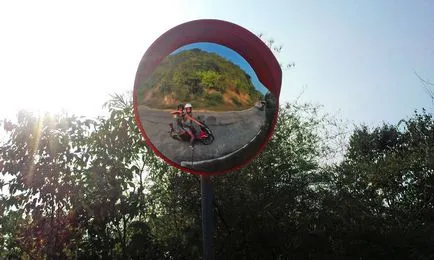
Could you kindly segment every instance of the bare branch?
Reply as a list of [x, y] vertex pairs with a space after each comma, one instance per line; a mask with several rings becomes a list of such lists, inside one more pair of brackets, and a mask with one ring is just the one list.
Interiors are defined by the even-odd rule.
[[424, 79], [420, 76], [414, 71], [414, 73], [418, 78], [421, 82], [425, 91], [432, 100], [434, 103], [434, 83], [429, 82], [429, 81]]
[[[274, 39], [270, 38], [267, 39], [265, 38], [263, 33], [256, 34], [270, 49], [276, 57], [280, 54], [284, 46], [282, 45], [277, 45]], [[294, 62], [288, 63], [283, 63], [279, 61], [279, 63], [280, 67], [284, 70], [287, 70], [292, 68], [295, 67], [295, 63]]]

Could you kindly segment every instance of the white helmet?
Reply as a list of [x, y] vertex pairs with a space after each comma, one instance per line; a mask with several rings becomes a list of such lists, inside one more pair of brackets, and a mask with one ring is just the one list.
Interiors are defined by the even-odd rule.
[[187, 108], [192, 108], [192, 105], [189, 103], [188, 103], [184, 106], [185, 110]]

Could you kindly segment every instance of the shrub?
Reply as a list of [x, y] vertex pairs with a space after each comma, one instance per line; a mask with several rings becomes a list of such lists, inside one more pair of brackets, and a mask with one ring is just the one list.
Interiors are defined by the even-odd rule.
[[207, 93], [206, 98], [208, 105], [213, 106], [219, 105], [223, 103], [223, 96], [222, 94], [218, 92], [213, 92], [215, 93], [208, 94]]

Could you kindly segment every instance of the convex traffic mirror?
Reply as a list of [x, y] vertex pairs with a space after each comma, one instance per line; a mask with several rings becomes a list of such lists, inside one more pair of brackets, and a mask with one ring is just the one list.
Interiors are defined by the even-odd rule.
[[[137, 123], [142, 134], [155, 153], [171, 165], [188, 172], [206, 175], [224, 173], [242, 167], [263, 149], [273, 131], [278, 111], [278, 97], [280, 89], [281, 74], [280, 67], [271, 52], [263, 42], [245, 29], [230, 23], [216, 20], [200, 20], [181, 25], [166, 33], [153, 44], [144, 56], [137, 72], [134, 89], [134, 109]], [[220, 32], [209, 36], [209, 31]], [[245, 35], [244, 42], [237, 38]], [[249, 55], [252, 51], [257, 53]]]

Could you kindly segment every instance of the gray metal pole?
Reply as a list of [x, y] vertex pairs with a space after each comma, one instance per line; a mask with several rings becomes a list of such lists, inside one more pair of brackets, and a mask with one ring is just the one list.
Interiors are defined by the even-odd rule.
[[213, 198], [212, 189], [212, 184], [209, 176], [205, 176], [201, 175], [201, 185], [202, 207], [202, 223], [203, 245], [203, 260], [214, 260], [214, 219], [212, 203], [212, 196]]

